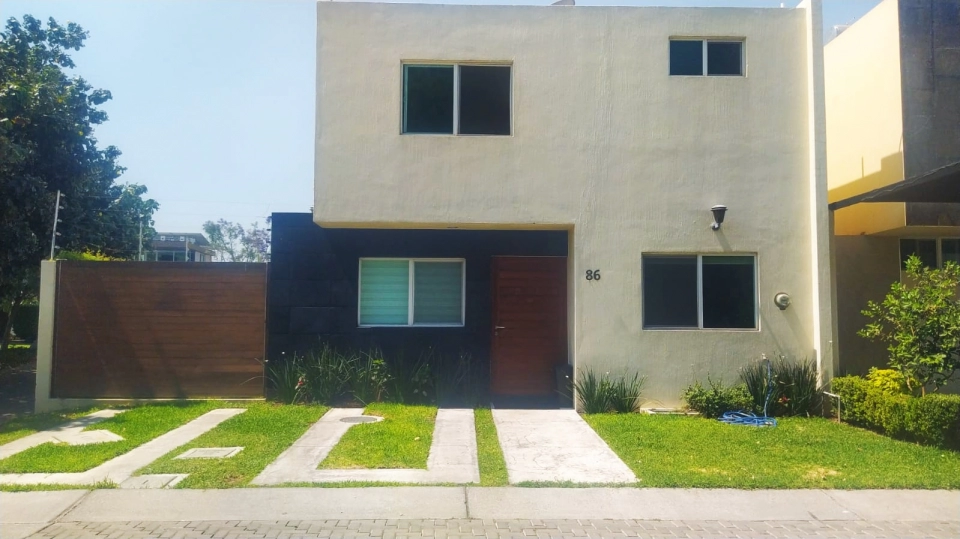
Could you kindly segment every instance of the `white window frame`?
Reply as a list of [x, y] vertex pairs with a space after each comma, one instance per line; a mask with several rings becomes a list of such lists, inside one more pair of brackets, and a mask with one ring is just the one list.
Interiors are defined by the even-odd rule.
[[[482, 62], [452, 61], [402, 61], [400, 83], [401, 87], [400, 118], [400, 135], [423, 136], [504, 137], [513, 136], [514, 128], [513, 86], [514, 78], [514, 66], [512, 62], [486, 61]], [[460, 122], [460, 66], [481, 67], [485, 66], [492, 67], [510, 67], [509, 118], [509, 133], [505, 135], [493, 134], [459, 134]], [[445, 67], [449, 66], [453, 68], [453, 133], [422, 133], [406, 132], [405, 128], [406, 110], [405, 112], [406, 101], [405, 68], [409, 66], [416, 67]]]
[[[745, 38], [740, 38], [728, 37], [724, 38], [718, 37], [709, 38], [701, 37], [671, 37], [669, 41], [702, 41], [702, 61], [701, 74], [697, 75], [675, 75], [669, 74], [669, 60], [668, 63], [668, 72], [669, 76], [678, 77], [746, 77], [746, 49]], [[720, 74], [712, 75], [708, 74], [708, 43], [739, 43], [741, 47], [740, 63], [741, 71], [739, 75], [732, 75]], [[668, 50], [668, 60], [669, 58], [669, 48]]]
[[[671, 331], [680, 331], [684, 330], [695, 331], [719, 331], [752, 332], [760, 331], [759, 284], [759, 261], [757, 253], [712, 253], [708, 254], [690, 253], [651, 253], [642, 253], [641, 260], [641, 268], [643, 257], [696, 257], [697, 283], [697, 326], [648, 326], [643, 319], [642, 330], [658, 331], [662, 330]], [[703, 258], [711, 257], [752, 257], [754, 262], [754, 296], [753, 300], [754, 312], [754, 328], [705, 328], [703, 324], [703, 295], [702, 268]], [[642, 280], [646, 278], [641, 274], [641, 294], [643, 285]], [[645, 309], [641, 304], [641, 313], [645, 316]]]
[[[465, 327], [466, 281], [466, 258], [416, 258], [394, 257], [360, 257], [358, 265], [357, 308], [357, 322], [359, 328], [384, 327], [400, 328], [419, 327]], [[365, 324], [361, 322], [362, 272], [362, 265], [364, 260], [403, 260], [408, 261], [408, 318], [406, 324]], [[443, 324], [437, 323], [414, 323], [415, 269], [415, 262], [461, 262], [461, 311], [460, 322]]]
[[958, 237], [942, 236], [944, 237], [936, 237], [932, 238], [928, 237], [902, 237], [898, 238], [898, 259], [899, 269], [901, 273], [901, 280], [905, 271], [902, 260], [902, 246], [900, 240], [917, 241], [935, 241], [936, 245], [937, 267], [931, 269], [942, 269], [944, 263], [943, 256], [942, 241], [944, 240], [953, 241], [960, 240]]

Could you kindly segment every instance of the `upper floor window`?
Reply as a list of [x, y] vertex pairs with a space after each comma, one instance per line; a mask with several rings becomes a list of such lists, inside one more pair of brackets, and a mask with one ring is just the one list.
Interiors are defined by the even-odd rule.
[[403, 109], [402, 132], [412, 134], [511, 135], [511, 65], [480, 65], [468, 64], [426, 65], [404, 64], [403, 69]]
[[678, 39], [670, 39], [670, 75], [708, 76], [743, 76], [743, 42], [731, 40]]

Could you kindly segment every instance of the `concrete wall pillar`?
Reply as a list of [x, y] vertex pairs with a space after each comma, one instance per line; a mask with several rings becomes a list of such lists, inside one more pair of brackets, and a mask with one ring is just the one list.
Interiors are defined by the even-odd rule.
[[39, 319], [37, 343], [37, 356], [35, 402], [34, 411], [38, 413], [54, 410], [61, 407], [51, 398], [55, 323], [56, 300], [58, 276], [58, 261], [41, 261], [41, 269], [39, 299]]

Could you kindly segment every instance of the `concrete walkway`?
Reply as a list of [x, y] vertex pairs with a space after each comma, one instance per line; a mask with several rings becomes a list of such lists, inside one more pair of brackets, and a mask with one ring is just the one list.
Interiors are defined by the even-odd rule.
[[103, 537], [393, 537], [448, 536], [500, 538], [517, 537], [739, 537], [928, 537], [940, 539], [960, 537], [960, 491], [874, 491], [679, 489], [594, 488], [555, 489], [456, 487], [401, 487], [352, 489], [277, 488], [273, 489], [94, 491], [0, 493], [0, 537], [11, 539], [26, 537], [92, 538]]
[[[173, 450], [189, 442], [228, 419], [246, 411], [245, 409], [218, 409], [209, 412], [130, 451], [85, 472], [75, 473], [42, 473], [0, 474], [0, 484], [16, 484], [23, 485], [46, 484], [91, 485], [101, 481], [112, 481], [122, 486], [125, 481], [131, 478], [134, 472]], [[185, 476], [164, 475], [161, 482], [150, 485], [163, 487]], [[146, 484], [147, 479], [133, 481], [132, 488], [140, 488]]]
[[107, 430], [97, 430], [85, 431], [86, 428], [122, 413], [124, 410], [116, 410], [107, 409], [94, 412], [76, 420], [68, 422], [60, 426], [32, 434], [0, 446], [0, 460], [4, 459], [26, 450], [45, 443], [66, 443], [72, 445], [83, 445], [91, 443], [99, 443], [123, 440], [123, 438]]
[[330, 410], [289, 448], [270, 464], [251, 482], [255, 485], [280, 485], [286, 483], [319, 483], [361, 481], [431, 484], [454, 483], [480, 483], [474, 415], [472, 409], [439, 409], [436, 417], [433, 438], [427, 462], [427, 469], [316, 469], [340, 439], [356, 423], [348, 423], [341, 420], [363, 415], [363, 409], [335, 408]]
[[568, 482], [594, 484], [616, 484], [637, 483], [637, 478], [633, 473], [580, 416], [575, 410], [510, 410], [494, 409], [493, 414], [511, 485], [526, 482]]

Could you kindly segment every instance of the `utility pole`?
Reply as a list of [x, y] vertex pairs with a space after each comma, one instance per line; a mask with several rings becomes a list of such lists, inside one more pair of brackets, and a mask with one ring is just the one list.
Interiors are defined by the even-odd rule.
[[59, 209], [61, 209], [60, 202], [62, 195], [60, 190], [57, 190], [57, 196], [56, 201], [54, 218], [52, 230], [52, 235], [50, 253], [50, 260], [53, 260], [55, 256], [56, 243], [56, 239], [58, 235], [57, 230], [57, 225], [60, 221], [59, 218]]

